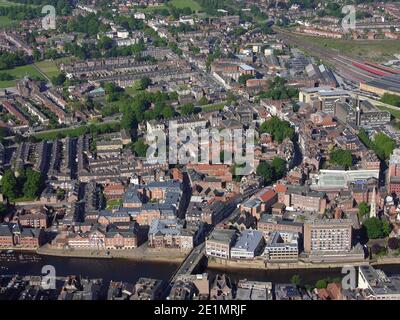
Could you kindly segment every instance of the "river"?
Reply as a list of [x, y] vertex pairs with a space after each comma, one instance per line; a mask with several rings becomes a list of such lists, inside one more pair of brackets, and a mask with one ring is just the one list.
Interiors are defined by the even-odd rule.
[[[55, 267], [57, 277], [72, 275], [80, 275], [84, 277], [95, 278], [101, 278], [108, 283], [111, 280], [120, 281], [135, 282], [141, 277], [147, 277], [168, 280], [179, 265], [172, 263], [148, 262], [140, 262], [121, 259], [100, 259], [74, 258], [43, 256], [40, 261], [12, 262], [0, 261], [0, 274], [40, 275], [43, 265], [51, 265]], [[208, 269], [203, 272], [207, 272], [212, 279], [218, 273], [226, 273], [234, 280], [244, 279], [260, 281], [270, 281], [274, 283], [284, 283], [290, 282], [291, 277], [296, 273], [300, 276], [304, 284], [314, 284], [317, 280], [328, 277], [333, 278], [341, 277], [341, 269], [314, 269], [292, 270], [266, 270], [242, 269], [238, 270]], [[400, 274], [400, 265], [386, 265], [378, 267], [389, 275]]]

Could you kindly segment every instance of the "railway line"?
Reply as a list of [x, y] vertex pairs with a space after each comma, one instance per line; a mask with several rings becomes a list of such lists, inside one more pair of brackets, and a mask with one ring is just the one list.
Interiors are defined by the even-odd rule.
[[299, 38], [295, 35], [281, 29], [274, 29], [278, 37], [286, 43], [293, 45], [303, 49], [314, 56], [320, 59], [333, 68], [342, 76], [347, 79], [357, 83], [364, 82], [378, 77], [378, 75], [369, 72], [360, 68], [364, 63], [361, 61], [341, 55], [337, 50], [326, 48], [322, 48], [304, 40]]

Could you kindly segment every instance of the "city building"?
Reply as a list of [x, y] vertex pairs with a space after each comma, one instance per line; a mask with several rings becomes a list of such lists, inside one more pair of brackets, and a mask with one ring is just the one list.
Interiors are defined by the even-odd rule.
[[264, 238], [262, 232], [255, 230], [243, 230], [238, 237], [236, 242], [232, 248], [231, 247], [230, 258], [239, 260], [244, 259], [253, 259], [260, 254], [264, 246]]
[[231, 248], [235, 243], [237, 238], [237, 234], [236, 230], [214, 229], [211, 234], [207, 237], [206, 242], [206, 252], [207, 256], [225, 259], [230, 259]]
[[365, 299], [372, 300], [400, 300], [400, 277], [397, 276], [389, 277], [381, 270], [375, 269], [371, 266], [367, 265], [363, 265], [358, 268], [358, 288], [363, 290], [362, 294]]
[[263, 256], [267, 262], [289, 262], [298, 260], [299, 252], [299, 233], [281, 232], [273, 232], [269, 237], [264, 250]]
[[304, 251], [307, 253], [320, 253], [328, 255], [332, 253], [346, 252], [350, 252], [352, 245], [352, 224], [351, 220], [339, 219], [334, 219], [330, 220], [317, 220], [310, 222], [306, 222], [304, 225]]

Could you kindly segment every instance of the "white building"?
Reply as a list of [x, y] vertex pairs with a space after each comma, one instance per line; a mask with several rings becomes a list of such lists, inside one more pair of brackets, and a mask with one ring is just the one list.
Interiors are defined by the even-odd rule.
[[273, 232], [270, 236], [265, 248], [264, 252], [264, 256], [267, 261], [297, 261], [299, 252], [298, 247], [298, 239], [299, 237], [298, 233], [288, 232]]
[[263, 233], [259, 231], [253, 230], [244, 230], [240, 235], [235, 245], [231, 249], [231, 259], [252, 259], [259, 254], [264, 244], [264, 240]]

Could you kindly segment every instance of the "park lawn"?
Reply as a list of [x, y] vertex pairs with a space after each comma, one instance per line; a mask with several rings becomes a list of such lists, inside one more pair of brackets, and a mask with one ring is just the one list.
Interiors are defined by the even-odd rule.
[[19, 6], [23, 5], [21, 4], [16, 2], [12, 2], [5, 0], [0, 0], [0, 6], [3, 7]]
[[7, 73], [13, 76], [16, 79], [12, 80], [0, 81], [0, 88], [4, 88], [11, 87], [15, 86], [16, 80], [21, 79], [26, 76], [37, 77], [41, 78], [41, 79], [45, 80], [38, 70], [35, 69], [33, 65], [26, 65], [22, 66], [16, 67], [12, 69], [0, 70], [0, 73]]
[[45, 61], [40, 61], [34, 64], [39, 68], [39, 70], [42, 72], [49, 78], [51, 79], [51, 78], [60, 74], [60, 71], [56, 64], [57, 63], [53, 60], [43, 60]]
[[383, 62], [393, 58], [393, 55], [400, 53], [400, 41], [396, 40], [354, 40], [334, 39], [330, 39], [318, 37], [300, 35], [296, 35], [296, 37], [304, 39], [304, 41], [311, 42], [315, 45], [332, 49], [337, 50], [342, 54], [356, 58], [371, 60], [378, 62]]
[[38, 7], [38, 5], [30, 4], [24, 4], [16, 2], [9, 1], [5, 0], [0, 0], [0, 7], [6, 7], [21, 6]]
[[0, 16], [0, 28], [4, 27], [8, 27], [14, 25], [16, 25], [18, 22], [9, 18], [10, 17], [4, 16]]
[[202, 10], [202, 7], [194, 0], [171, 0], [170, 2], [172, 6], [173, 6], [179, 9], [184, 9], [182, 8], [188, 7], [193, 11], [198, 11]]
[[152, 13], [154, 11], [160, 9], [158, 10], [167, 9], [167, 6], [164, 4], [161, 5], [155, 6], [149, 6], [145, 8], [138, 8], [137, 11], [145, 13]]

